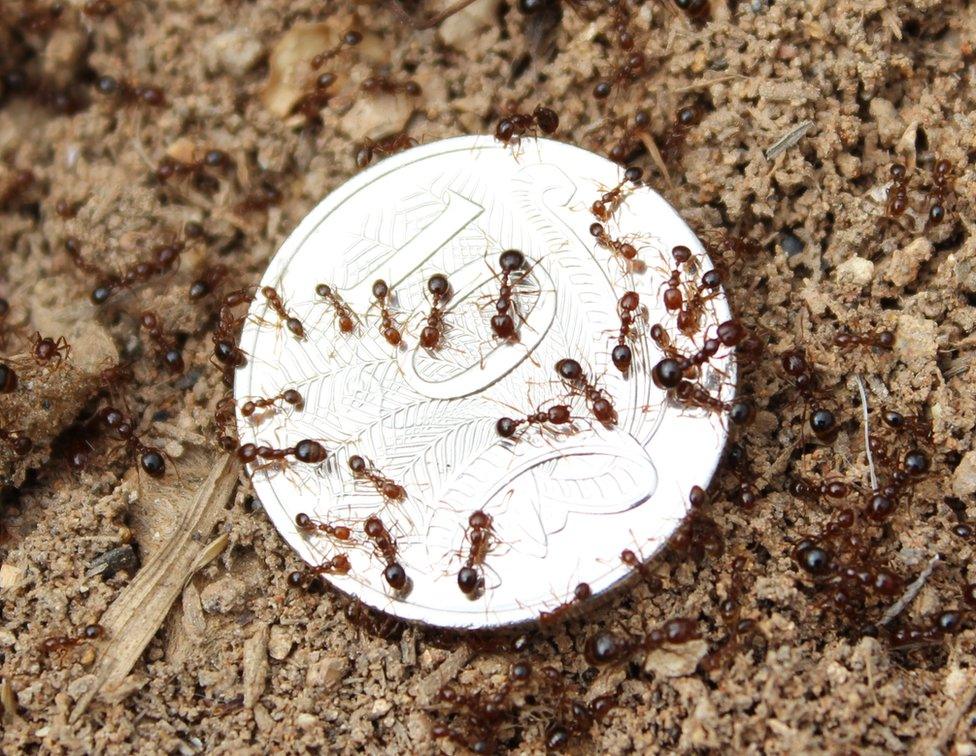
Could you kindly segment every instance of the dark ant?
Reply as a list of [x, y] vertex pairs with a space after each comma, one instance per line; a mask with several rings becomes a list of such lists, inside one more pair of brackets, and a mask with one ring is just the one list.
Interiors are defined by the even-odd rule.
[[403, 567], [397, 560], [397, 551], [396, 542], [379, 518], [375, 516], [371, 516], [365, 522], [365, 533], [372, 540], [387, 566], [384, 570], [383, 575], [390, 587], [397, 591], [401, 591], [408, 586], [408, 577]]
[[540, 132], [548, 137], [558, 130], [559, 122], [558, 114], [554, 110], [537, 104], [532, 114], [515, 113], [501, 119], [495, 129], [495, 139], [506, 145], [517, 143], [522, 137]]
[[352, 333], [355, 327], [355, 318], [351, 310], [338, 293], [329, 286], [325, 284], [318, 284], [315, 290], [317, 295], [327, 301], [335, 311], [335, 316], [341, 333]]
[[208, 296], [216, 290], [220, 283], [226, 276], [229, 271], [226, 265], [219, 264], [206, 267], [190, 285], [188, 291], [188, 299], [192, 302], [198, 301]]
[[104, 18], [114, 12], [115, 7], [111, 0], [89, 0], [82, 8], [83, 14], [89, 17], [98, 18]]
[[364, 168], [370, 164], [376, 156], [385, 157], [412, 148], [418, 144], [417, 140], [411, 137], [406, 132], [403, 132], [376, 140], [365, 137], [356, 150], [355, 161], [358, 168]]
[[29, 170], [20, 170], [15, 172], [6, 182], [0, 185], [0, 209], [5, 209], [11, 206], [15, 200], [26, 192], [35, 181], [35, 176], [33, 172]]
[[584, 647], [584, 657], [591, 666], [601, 666], [618, 663], [627, 659], [638, 650], [649, 652], [666, 644], [679, 645], [700, 638], [695, 621], [689, 618], [674, 618], [666, 622], [658, 628], [651, 630], [646, 636], [640, 637], [629, 636], [624, 637], [609, 631], [600, 631], [587, 640]]
[[319, 590], [318, 581], [320, 581], [319, 575], [326, 574], [333, 574], [344, 575], [349, 573], [351, 569], [351, 564], [347, 554], [341, 553], [316, 566], [307, 566], [302, 570], [298, 570], [290, 572], [286, 579], [288, 586], [294, 588], [302, 588], [313, 593]]
[[238, 447], [238, 442], [236, 438], [228, 433], [228, 429], [232, 429], [236, 422], [236, 403], [233, 396], [225, 396], [216, 403], [214, 413], [214, 422], [219, 432], [218, 441], [218, 446], [227, 453], [235, 453]]
[[156, 314], [150, 311], [145, 311], [140, 318], [140, 325], [147, 333], [153, 344], [157, 360], [172, 374], [183, 374], [185, 365], [180, 349], [176, 346], [176, 342], [165, 333]]
[[56, 214], [63, 219], [67, 220], [75, 217], [82, 206], [83, 202], [70, 202], [63, 198], [57, 200], [55, 207]]
[[247, 443], [238, 447], [235, 453], [237, 457], [242, 463], [251, 464], [260, 459], [273, 463], [283, 461], [292, 456], [296, 461], [308, 464], [319, 464], [327, 459], [328, 453], [324, 446], [317, 441], [305, 439], [290, 447], [278, 449], [263, 445], [256, 445], [252, 443]]
[[428, 349], [435, 349], [441, 341], [444, 324], [444, 318], [443, 305], [449, 298], [451, 290], [449, 281], [445, 275], [437, 273], [428, 278], [427, 287], [433, 299], [431, 309], [426, 321], [427, 325], [421, 330], [420, 341], [421, 345]]
[[85, 626], [77, 636], [51, 636], [43, 640], [39, 646], [39, 649], [43, 654], [48, 655], [78, 646], [86, 641], [91, 641], [100, 638], [104, 633], [104, 629], [101, 625], [95, 624], [90, 624]]
[[891, 185], [888, 190], [885, 214], [890, 218], [895, 219], [904, 214], [908, 207], [908, 188], [909, 178], [905, 164], [895, 163], [890, 167]]
[[502, 270], [499, 297], [495, 302], [496, 313], [490, 320], [491, 327], [496, 337], [513, 341], [518, 341], [518, 336], [515, 321], [511, 313], [513, 311], [511, 275], [525, 267], [525, 256], [520, 250], [510, 249], [502, 252], [499, 257], [499, 264]]
[[703, 23], [710, 17], [711, 13], [710, 0], [675, 0], [675, 5], [694, 21]]
[[459, 571], [457, 577], [458, 586], [463, 593], [472, 597], [484, 583], [482, 566], [488, 553], [494, 544], [494, 535], [491, 516], [479, 510], [469, 516], [465, 537], [469, 546], [468, 555], [463, 566]]
[[224, 295], [219, 314], [219, 323], [211, 337], [214, 345], [213, 357], [221, 368], [223, 372], [225, 385], [232, 386], [234, 370], [246, 364], [247, 359], [245, 354], [237, 345], [237, 332], [246, 316], [235, 317], [233, 313], [234, 309], [242, 304], [253, 301], [256, 291], [255, 287], [247, 287]]
[[305, 513], [298, 513], [295, 519], [296, 526], [304, 533], [308, 534], [319, 533], [325, 533], [333, 539], [344, 542], [350, 542], [352, 539], [352, 530], [348, 526], [336, 525], [315, 520]]
[[930, 421], [920, 415], [911, 415], [907, 416], [895, 410], [887, 410], [882, 413], [882, 420], [886, 426], [896, 432], [904, 432], [912, 436], [931, 441], [932, 435], [932, 426]]
[[357, 46], [362, 41], [363, 37], [361, 33], [355, 30], [348, 30], [334, 47], [322, 53], [317, 54], [311, 59], [310, 64], [313, 69], [319, 69], [325, 63], [335, 58], [344, 48]]
[[589, 228], [590, 232], [600, 246], [605, 248], [615, 255], [618, 255], [628, 261], [633, 261], [637, 257], [638, 251], [634, 245], [619, 239], [614, 239], [606, 230], [603, 224], [594, 221]]
[[640, 305], [639, 295], [635, 292], [629, 291], [623, 294], [618, 301], [617, 310], [621, 323], [618, 338], [618, 342], [611, 352], [611, 359], [614, 365], [620, 372], [625, 373], [630, 367], [632, 363], [632, 348], [626, 343], [631, 334], [631, 330], [635, 320], [635, 313]]
[[[605, 222], [609, 221], [627, 196], [624, 191], [628, 184], [639, 185], [644, 172], [639, 167], [631, 166], [625, 170], [623, 179], [614, 187], [606, 192], [591, 205], [591, 213], [600, 221]], [[591, 225], [591, 234], [594, 229]]]
[[502, 438], [510, 438], [514, 436], [520, 426], [533, 424], [542, 426], [548, 423], [554, 425], [565, 425], [573, 422], [569, 405], [551, 405], [548, 409], [531, 414], [519, 419], [503, 417], [496, 422], [496, 431]]
[[206, 169], [224, 170], [232, 166], [232, 162], [228, 154], [218, 149], [210, 149], [198, 160], [186, 162], [167, 156], [162, 159], [156, 169], [155, 174], [158, 180], [163, 183], [174, 177], [181, 178], [187, 177], [191, 178], [195, 187], [203, 191], [214, 193], [219, 189], [219, 182]]
[[267, 210], [270, 207], [280, 204], [283, 198], [282, 192], [267, 180], [262, 180], [259, 184], [256, 190], [251, 190], [237, 206], [238, 212], [243, 213], [259, 212]]
[[384, 94], [391, 95], [402, 94], [413, 97], [421, 96], [422, 92], [421, 86], [415, 80], [406, 80], [401, 82], [393, 80], [386, 76], [382, 75], [373, 75], [363, 80], [360, 86], [363, 92], [372, 95]]
[[[723, 624], [728, 630], [728, 634], [718, 647], [710, 651], [700, 662], [700, 669], [705, 672], [715, 671], [743, 646], [743, 642], [757, 635], [762, 636], [754, 619], [741, 617], [741, 606], [739, 600], [738, 583], [734, 582], [729, 588], [727, 598], [720, 602], [719, 611]], [[737, 556], [732, 565], [731, 575], [741, 575], [745, 568], [745, 559]]]
[[33, 358], [37, 365], [42, 367], [47, 366], [54, 370], [60, 367], [63, 361], [70, 357], [71, 348], [64, 336], [60, 336], [57, 340], [49, 337], [43, 337], [38, 331], [30, 339], [30, 347]]
[[65, 242], [65, 249], [70, 258], [77, 267], [87, 274], [101, 278], [102, 282], [92, 290], [90, 297], [93, 304], [102, 305], [117, 292], [133, 288], [137, 283], [146, 283], [152, 278], [161, 276], [175, 268], [178, 264], [185, 245], [180, 240], [154, 246], [151, 259], [138, 262], [125, 270], [121, 276], [109, 274], [81, 256], [81, 246], [77, 239], [70, 237]]
[[19, 384], [18, 376], [14, 368], [4, 362], [0, 362], [0, 394], [6, 394], [13, 393], [17, 388]]
[[929, 627], [913, 626], [902, 626], [888, 633], [888, 640], [893, 648], [902, 650], [912, 647], [937, 643], [941, 641], [947, 636], [958, 634], [963, 628], [965, 614], [958, 610], [951, 609], [942, 611], [933, 616]]
[[304, 404], [304, 400], [300, 392], [294, 389], [287, 389], [275, 396], [267, 398], [260, 398], [246, 401], [240, 408], [241, 415], [248, 418], [252, 417], [257, 410], [272, 407], [276, 402], [281, 401], [297, 409], [301, 409]]
[[640, 110], [635, 113], [632, 126], [627, 128], [620, 140], [608, 150], [608, 157], [615, 163], [624, 164], [629, 160], [647, 150], [641, 137], [647, 134], [651, 121], [649, 113], [644, 110]]
[[392, 502], [403, 501], [407, 495], [406, 491], [401, 485], [379, 473], [373, 465], [360, 455], [351, 455], [348, 461], [350, 469], [357, 478], [368, 480], [385, 499]]
[[102, 75], [95, 80], [95, 87], [100, 94], [113, 97], [118, 101], [127, 104], [144, 104], [154, 107], [164, 107], [167, 103], [164, 92], [161, 88], [149, 85], [135, 84], [106, 75]]
[[271, 308], [296, 338], [304, 340], [306, 335], [303, 325], [299, 319], [288, 312], [281, 297], [273, 287], [266, 286], [261, 289], [262, 294]]
[[691, 129], [700, 123], [703, 115], [702, 109], [696, 105], [691, 105], [679, 109], [671, 126], [662, 141], [661, 155], [666, 162], [673, 164], [677, 163]]
[[398, 346], [402, 340], [402, 336], [390, 312], [388, 305], [388, 301], [390, 293], [387, 283], [383, 279], [378, 279], [373, 284], [372, 289], [372, 293], [380, 307], [381, 319], [381, 332], [387, 342], [393, 346]]
[[163, 451], [144, 444], [135, 431], [135, 427], [131, 419], [119, 410], [109, 405], [101, 409], [96, 416], [97, 421], [106, 429], [114, 432], [121, 441], [128, 452], [133, 456], [137, 456], [141, 467], [150, 477], [159, 478], [166, 473], [166, 464]]
[[622, 62], [614, 66], [609, 76], [597, 82], [593, 89], [593, 97], [598, 100], [603, 100], [610, 96], [615, 86], [622, 83], [630, 83], [640, 78], [646, 71], [646, 56], [638, 50], [634, 50], [633, 36], [628, 29], [630, 21], [630, 14], [624, 3], [615, 3], [611, 8], [614, 18], [614, 27], [618, 32], [622, 50], [624, 54]]
[[853, 331], [846, 329], [835, 334], [833, 338], [833, 344], [844, 351], [848, 351], [858, 346], [867, 347], [872, 347], [887, 351], [893, 349], [895, 342], [895, 334], [888, 330], [875, 330]]
[[34, 449], [34, 442], [26, 435], [24, 431], [18, 430], [10, 431], [4, 428], [0, 428], [0, 441], [4, 442], [17, 457], [26, 457]]
[[789, 494], [811, 503], [819, 503], [823, 498], [836, 499], [843, 499], [849, 496], [854, 489], [848, 482], [839, 479], [823, 480], [818, 484], [801, 478], [797, 478], [789, 485]]
[[599, 389], [585, 374], [579, 362], [571, 358], [563, 358], [556, 363], [555, 369], [558, 376], [582, 392], [595, 418], [606, 425], [611, 426], [617, 424], [617, 414], [610, 397], [604, 389]]
[[947, 212], [946, 205], [946, 200], [953, 190], [953, 184], [952, 167], [949, 161], [944, 159], [935, 160], [932, 169], [932, 181], [934, 185], [929, 194], [929, 205], [927, 225], [931, 226], [941, 224], [944, 220]]

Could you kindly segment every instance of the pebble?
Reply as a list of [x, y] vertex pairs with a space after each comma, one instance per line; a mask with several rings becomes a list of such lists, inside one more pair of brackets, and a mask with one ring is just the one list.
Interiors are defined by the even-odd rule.
[[853, 256], [836, 267], [835, 274], [836, 281], [840, 284], [851, 284], [860, 287], [868, 286], [873, 280], [875, 267], [873, 262], [865, 258], [857, 256]]
[[470, 43], [479, 33], [493, 26], [497, 15], [499, 0], [477, 0], [472, 4], [443, 21], [438, 27], [437, 35], [444, 44], [454, 47], [460, 51], [475, 54], [478, 48]]
[[310, 687], [318, 687], [330, 689], [336, 686], [345, 674], [349, 666], [349, 661], [345, 657], [327, 656], [310, 665], [306, 677], [306, 685]]
[[644, 665], [644, 671], [666, 678], [672, 678], [685, 676], [693, 674], [702, 658], [708, 653], [708, 645], [704, 640], [700, 639], [675, 646], [659, 648], [647, 654]]
[[885, 278], [897, 286], [902, 287], [914, 282], [923, 263], [932, 257], [934, 248], [931, 242], [924, 236], [915, 240], [906, 246], [895, 251], [892, 257], [891, 262], [885, 272]]
[[392, 703], [385, 699], [381, 698], [374, 700], [367, 718], [372, 721], [384, 717], [392, 708]]
[[297, 726], [304, 729], [308, 729], [315, 726], [318, 722], [318, 718], [311, 714], [303, 712], [297, 715], [295, 721]]
[[207, 66], [212, 70], [221, 70], [236, 76], [242, 76], [252, 69], [259, 61], [264, 51], [261, 41], [249, 32], [241, 29], [232, 29], [215, 36], [205, 48]]
[[976, 450], [971, 450], [965, 454], [954, 472], [952, 485], [953, 493], [958, 498], [965, 499], [976, 493]]
[[271, 627], [268, 643], [268, 652], [271, 657], [277, 660], [284, 660], [290, 653], [294, 644], [292, 639], [290, 630], [279, 625]]
[[200, 598], [204, 610], [210, 613], [226, 613], [238, 610], [243, 607], [244, 599], [245, 584], [240, 580], [232, 576], [228, 575], [208, 585], [201, 591]]

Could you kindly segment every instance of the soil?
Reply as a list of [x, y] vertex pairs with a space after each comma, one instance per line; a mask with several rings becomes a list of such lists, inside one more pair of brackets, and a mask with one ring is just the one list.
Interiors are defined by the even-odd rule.
[[[445, 682], [469, 694], [501, 690], [513, 662], [527, 660], [536, 672], [490, 722], [496, 749], [541, 752], [561, 725], [573, 731], [566, 748], [582, 752], [976, 752], [974, 620], [962, 593], [976, 578], [973, 532], [963, 524], [976, 515], [975, 368], [976, 303], [974, 5], [950, 1], [718, 2], [700, 22], [662, 0], [634, 8], [625, 21], [645, 59], [645, 70], [598, 101], [592, 87], [623, 59], [609, 6], [597, 0], [550, 2], [529, 16], [507, 0], [481, 0], [432, 28], [414, 28], [436, 11], [430, 3], [241, 0], [60, 2], [12, 0], [0, 10], [0, 293], [11, 305], [0, 323], [4, 359], [18, 370], [19, 386], [0, 400], [0, 483], [4, 484], [0, 562], [0, 665], [3, 751], [459, 751], [472, 737], [431, 739], [432, 724], [463, 730], [464, 717], [436, 695]], [[723, 466], [702, 516], [714, 521], [724, 547], [703, 553], [676, 548], [646, 569], [655, 575], [591, 614], [532, 632], [512, 650], [512, 639], [455, 639], [348, 618], [343, 598], [288, 588], [286, 577], [298, 565], [242, 482], [224, 508], [220, 500], [181, 547], [185, 567], [168, 577], [159, 565], [203, 481], [224, 456], [215, 448], [214, 407], [226, 390], [210, 360], [218, 296], [191, 303], [187, 288], [212, 265], [226, 266], [221, 292], [254, 282], [282, 240], [320, 199], [355, 172], [357, 145], [404, 131], [419, 142], [491, 130], [508, 107], [529, 111], [540, 102], [559, 111], [558, 137], [604, 153], [620, 140], [639, 108], [649, 113], [645, 142], [665, 154], [634, 154], [649, 179], [707, 239], [746, 238], [758, 243], [751, 254], [725, 254], [733, 308], [768, 344], [762, 356], [744, 366], [744, 393], [758, 406], [756, 421], [736, 435], [750, 462]], [[932, 464], [881, 524], [857, 516], [848, 557], [874, 573], [886, 567], [914, 586], [904, 601], [873, 591], [844, 611], [795, 559], [796, 544], [821, 532], [843, 507], [862, 509], [870, 484], [859, 381], [865, 385], [871, 430], [900, 453], [917, 442]], [[602, 630], [641, 635], [675, 617], [692, 618], [701, 638], [594, 668], [583, 657], [586, 640]], [[142, 442], [166, 451], [168, 472], [158, 480], [137, 469], [138, 450], [95, 430], [94, 412], [109, 403], [133, 417]], [[90, 291], [177, 240], [185, 244], [178, 264], [93, 306]], [[183, 352], [185, 373], [167, 374], [138, 316], [151, 309]], [[144, 599], [165, 621], [109, 609], [141, 572], [155, 588]], [[808, 402], [783, 370], [781, 356], [802, 348], [820, 380]], [[377, 71], [420, 84], [422, 94], [363, 95], [358, 83]], [[832, 339], [842, 329], [895, 332], [895, 348], [839, 348]], [[566, 702], [615, 695], [616, 706], [592, 725], [572, 724]], [[933, 434], [882, 434], [884, 407], [929, 420]], [[931, 628], [949, 608], [964, 611], [961, 625], [904, 648], [897, 629]], [[35, 363], [28, 340], [36, 331], [72, 346], [60, 365]], [[796, 479], [849, 481], [847, 498], [798, 497], [790, 489]], [[908, 211], [886, 218], [891, 164], [906, 164]], [[952, 166], [943, 223], [927, 224], [939, 158]], [[805, 421], [813, 404], [831, 407], [840, 430], [830, 444], [816, 440]], [[105, 624], [103, 636], [47, 653], [40, 645], [51, 636], [76, 636], [89, 624]], [[308, 62], [351, 28], [365, 36], [316, 70]], [[682, 140], [666, 139], [679, 109], [693, 104], [703, 115]], [[165, 157], [203, 165], [196, 174], [159, 178], [158, 167]], [[333, 65], [328, 101], [305, 97]], [[64, 251], [70, 237], [90, 266], [82, 271]], [[119, 363], [132, 365], [132, 381], [100, 374]], [[33, 440], [29, 454], [15, 455], [10, 433]], [[128, 642], [120, 628], [152, 635], [147, 647]], [[751, 483], [759, 499], [748, 509], [736, 492]]]

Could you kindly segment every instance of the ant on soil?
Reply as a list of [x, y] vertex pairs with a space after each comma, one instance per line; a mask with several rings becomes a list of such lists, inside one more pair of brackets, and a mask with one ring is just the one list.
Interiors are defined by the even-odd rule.
[[952, 167], [949, 161], [944, 159], [939, 159], [934, 162], [932, 169], [932, 181], [934, 185], [928, 194], [929, 203], [927, 227], [940, 224], [944, 221], [947, 211], [947, 200], [953, 190], [953, 182]]
[[63, 335], [56, 340], [49, 337], [43, 337], [39, 332], [35, 332], [29, 342], [32, 358], [39, 367], [46, 367], [54, 371], [58, 369], [64, 361], [70, 357], [71, 348]]
[[95, 88], [102, 95], [113, 97], [120, 103], [130, 105], [143, 104], [155, 107], [164, 107], [167, 103], [164, 91], [160, 88], [155, 86], [133, 83], [106, 75], [98, 76], [95, 82]]
[[679, 161], [683, 147], [692, 128], [700, 123], [703, 115], [703, 109], [695, 104], [679, 109], [671, 126], [662, 141], [661, 155], [665, 161], [673, 165]]
[[146, 445], [136, 433], [134, 424], [131, 419], [118, 409], [110, 406], [104, 406], [96, 415], [97, 422], [105, 429], [114, 433], [130, 456], [137, 457], [141, 469], [153, 478], [161, 478], [166, 472], [166, 453], [155, 447]]
[[387, 157], [414, 147], [418, 144], [417, 140], [411, 137], [405, 132], [384, 137], [378, 140], [374, 140], [370, 138], [364, 138], [356, 149], [355, 160], [357, 167], [361, 169], [367, 167], [375, 157]]
[[24, 431], [18, 430], [8, 430], [5, 428], [0, 428], [0, 441], [6, 444], [14, 455], [18, 457], [25, 457], [34, 449], [34, 441], [28, 437]]
[[180, 374], [184, 372], [185, 366], [181, 351], [177, 346], [174, 340], [165, 333], [156, 314], [150, 311], [145, 311], [140, 318], [140, 325], [147, 333], [152, 342], [157, 360], [172, 374]]
[[190, 178], [195, 188], [213, 194], [219, 189], [219, 181], [210, 174], [206, 169], [225, 170], [233, 165], [228, 154], [218, 149], [211, 149], [206, 151], [200, 159], [187, 162], [168, 156], [164, 157], [160, 162], [155, 171], [156, 178], [163, 184], [172, 178]]
[[39, 650], [45, 655], [50, 655], [56, 652], [60, 653], [70, 648], [73, 648], [86, 642], [95, 640], [101, 637], [104, 633], [104, 628], [98, 624], [90, 624], [85, 626], [77, 636], [50, 636], [44, 639], [39, 645]]

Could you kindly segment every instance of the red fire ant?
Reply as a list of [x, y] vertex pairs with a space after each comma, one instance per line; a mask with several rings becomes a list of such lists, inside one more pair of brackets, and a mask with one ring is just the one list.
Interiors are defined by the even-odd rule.
[[577, 610], [579, 604], [589, 599], [592, 595], [592, 590], [589, 584], [582, 582], [575, 587], [573, 593], [573, 598], [568, 601], [563, 603], [551, 610], [541, 612], [538, 620], [541, 626], [550, 625], [560, 621], [565, 617]]
[[421, 86], [415, 80], [407, 80], [400, 82], [383, 75], [373, 75], [363, 80], [360, 86], [363, 92], [372, 95], [384, 94], [391, 95], [402, 94], [413, 97], [421, 96], [422, 92]]
[[376, 140], [365, 138], [356, 149], [355, 161], [358, 168], [366, 168], [376, 156], [385, 157], [410, 149], [418, 144], [417, 140], [409, 136], [406, 132], [403, 132]]
[[17, 388], [19, 384], [18, 376], [14, 368], [4, 362], [0, 362], [0, 394], [6, 394], [13, 393]]
[[582, 392], [595, 418], [609, 427], [617, 424], [617, 414], [611, 399], [605, 390], [597, 388], [593, 382], [586, 376], [579, 362], [571, 358], [565, 358], [558, 361], [555, 366], [557, 375], [576, 389]]
[[181, 351], [177, 347], [175, 342], [163, 330], [155, 313], [147, 311], [142, 313], [140, 320], [141, 327], [145, 330], [153, 343], [157, 360], [163, 364], [171, 374], [180, 374], [184, 372], [185, 366]]
[[426, 320], [427, 325], [423, 328], [420, 338], [421, 345], [428, 349], [435, 349], [441, 341], [444, 324], [443, 304], [450, 298], [450, 284], [446, 276], [438, 273], [431, 276], [428, 281], [427, 287], [433, 299], [430, 313]]
[[472, 596], [483, 586], [484, 580], [482, 568], [486, 557], [494, 543], [494, 535], [491, 516], [479, 510], [469, 516], [468, 525], [465, 535], [465, 539], [469, 545], [468, 555], [463, 566], [458, 573], [457, 580], [460, 590], [468, 596]]
[[156, 169], [155, 174], [158, 180], [163, 183], [174, 177], [190, 177], [195, 188], [211, 193], [216, 192], [219, 188], [219, 182], [206, 169], [224, 170], [232, 166], [232, 161], [226, 153], [218, 149], [210, 149], [198, 160], [186, 162], [167, 156], [162, 159]]
[[891, 185], [888, 190], [885, 214], [890, 218], [894, 219], [900, 217], [908, 208], [908, 188], [909, 178], [905, 164], [895, 163], [890, 167]]
[[119, 410], [109, 405], [101, 409], [96, 416], [97, 421], [106, 429], [114, 432], [130, 455], [138, 457], [140, 466], [150, 477], [159, 478], [166, 473], [166, 464], [163, 451], [144, 444], [135, 431], [135, 427], [131, 419]]
[[938, 225], [944, 221], [947, 212], [946, 207], [946, 201], [953, 190], [952, 166], [948, 160], [940, 159], [935, 161], [932, 168], [932, 181], [934, 185], [929, 194], [928, 226]]
[[608, 151], [608, 156], [614, 163], [623, 164], [641, 153], [647, 149], [642, 143], [646, 135], [651, 122], [650, 116], [646, 110], [640, 110], [635, 113], [632, 126], [627, 128], [620, 140]]
[[537, 131], [547, 136], [555, 133], [559, 125], [559, 116], [554, 110], [537, 104], [532, 114], [515, 113], [501, 119], [497, 125], [494, 138], [503, 144], [509, 145], [519, 142], [525, 135], [534, 135]]
[[59, 368], [63, 361], [70, 357], [71, 347], [62, 335], [56, 340], [49, 337], [44, 337], [36, 331], [30, 340], [30, 345], [32, 356], [37, 365], [43, 367], [49, 367], [53, 370]]
[[394, 591], [402, 591], [408, 586], [408, 578], [404, 568], [397, 560], [397, 551], [396, 542], [379, 518], [371, 515], [366, 521], [365, 526], [365, 533], [374, 543], [377, 549], [387, 565], [383, 572], [384, 578]]
[[888, 330], [873, 330], [853, 331], [847, 329], [835, 333], [832, 344], [847, 352], [857, 346], [874, 347], [889, 352], [895, 345], [895, 334]]
[[247, 213], [264, 211], [273, 206], [279, 205], [283, 197], [281, 191], [266, 179], [260, 181], [256, 189], [250, 191], [240, 203], [236, 207], [237, 211], [241, 213]]
[[638, 251], [634, 245], [628, 242], [618, 239], [614, 239], [606, 230], [603, 224], [594, 221], [589, 228], [590, 232], [600, 246], [605, 248], [615, 255], [618, 255], [628, 261], [633, 261], [637, 257]]
[[703, 113], [701, 108], [696, 105], [682, 107], [677, 113], [674, 121], [664, 138], [661, 153], [665, 161], [673, 164], [678, 161], [682, 149], [692, 128], [700, 123]]
[[243, 417], [250, 418], [254, 415], [257, 410], [273, 407], [276, 402], [281, 401], [297, 409], [301, 409], [304, 403], [301, 393], [294, 389], [287, 389], [275, 396], [267, 398], [259, 398], [246, 401], [241, 405], [240, 412]]
[[304, 588], [311, 591], [316, 587], [313, 582], [320, 579], [316, 576], [324, 574], [331, 574], [344, 575], [349, 573], [351, 569], [351, 564], [347, 554], [341, 553], [316, 566], [307, 566], [302, 570], [291, 571], [286, 579], [289, 586], [293, 588]]
[[270, 307], [297, 339], [305, 340], [306, 334], [302, 322], [296, 317], [288, 312], [281, 297], [273, 287], [267, 286], [261, 287], [261, 292]]
[[520, 426], [525, 425], [538, 425], [542, 426], [548, 423], [554, 425], [566, 425], [572, 422], [571, 411], [569, 405], [551, 405], [548, 409], [531, 414], [519, 419], [503, 417], [496, 422], [496, 431], [502, 438], [510, 438], [514, 436]]
[[293, 457], [296, 461], [308, 464], [319, 464], [327, 458], [328, 452], [320, 442], [312, 440], [305, 439], [290, 447], [277, 449], [268, 446], [249, 443], [241, 445], [235, 452], [238, 459], [244, 464], [252, 464], [259, 460], [263, 460], [271, 464], [281, 463], [289, 457]]
[[385, 499], [392, 502], [398, 502], [404, 500], [407, 494], [403, 486], [384, 476], [376, 470], [374, 466], [360, 455], [351, 455], [348, 461], [350, 469], [357, 478], [368, 480]]
[[120, 102], [127, 104], [137, 104], [141, 103], [155, 107], [161, 107], [166, 105], [166, 96], [161, 88], [149, 85], [135, 84], [106, 75], [98, 76], [94, 86], [100, 94], [114, 97]]
[[678, 645], [700, 638], [695, 621], [689, 618], [674, 618], [664, 623], [661, 627], [651, 630], [646, 636], [636, 638], [631, 636], [623, 637], [608, 631], [601, 631], [587, 640], [584, 649], [585, 660], [592, 666], [602, 666], [621, 662], [627, 659], [637, 650], [652, 651], [666, 644]]
[[326, 284], [318, 284], [316, 287], [316, 294], [326, 300], [333, 307], [340, 332], [345, 333], [351, 333], [355, 327], [355, 317], [351, 310], [338, 293]]
[[315, 520], [305, 513], [298, 513], [295, 519], [296, 526], [305, 534], [324, 533], [335, 540], [343, 542], [352, 542], [352, 530], [347, 526], [332, 524]]
[[335, 46], [328, 50], [316, 55], [311, 59], [310, 64], [313, 69], [318, 69], [326, 62], [333, 59], [346, 47], [353, 47], [357, 45], [361, 42], [363, 37], [361, 33], [355, 30], [349, 29], [343, 36]]
[[514, 318], [511, 314], [514, 310], [512, 299], [512, 290], [511, 275], [525, 267], [525, 256], [520, 250], [510, 249], [502, 252], [499, 257], [499, 264], [502, 270], [499, 297], [495, 304], [497, 313], [491, 318], [490, 325], [496, 337], [513, 341], [519, 340]]
[[75, 647], [87, 641], [91, 641], [100, 638], [104, 633], [104, 629], [101, 625], [95, 624], [90, 624], [85, 626], [77, 636], [51, 636], [43, 640], [39, 646], [39, 650], [46, 655], [50, 655], [56, 652], [62, 652], [69, 648]]
[[4, 442], [17, 457], [25, 457], [33, 450], [34, 446], [33, 440], [28, 437], [24, 431], [18, 430], [9, 431], [5, 428], [0, 427], [0, 442]]
[[35, 175], [29, 170], [21, 170], [15, 172], [7, 181], [0, 185], [0, 209], [4, 209], [10, 207], [15, 199], [21, 196], [35, 181]]
[[614, 365], [620, 372], [625, 373], [630, 367], [632, 363], [632, 349], [626, 342], [631, 333], [635, 318], [635, 314], [640, 305], [639, 295], [635, 292], [629, 291], [624, 293], [618, 301], [617, 310], [621, 323], [618, 338], [618, 342], [611, 352], [611, 359]]
[[398, 346], [402, 340], [402, 336], [392, 316], [388, 306], [388, 302], [390, 291], [386, 281], [379, 279], [373, 283], [372, 292], [380, 308], [381, 320], [381, 332], [387, 342], [393, 346]]
[[639, 167], [631, 166], [625, 170], [623, 179], [614, 187], [606, 192], [591, 205], [591, 213], [600, 221], [605, 222], [609, 221], [620, 206], [626, 197], [624, 190], [627, 184], [639, 185], [644, 172]]
[[188, 290], [188, 297], [191, 302], [196, 302], [211, 294], [219, 285], [229, 272], [227, 266], [220, 264], [216, 264], [205, 268], [191, 284]]

